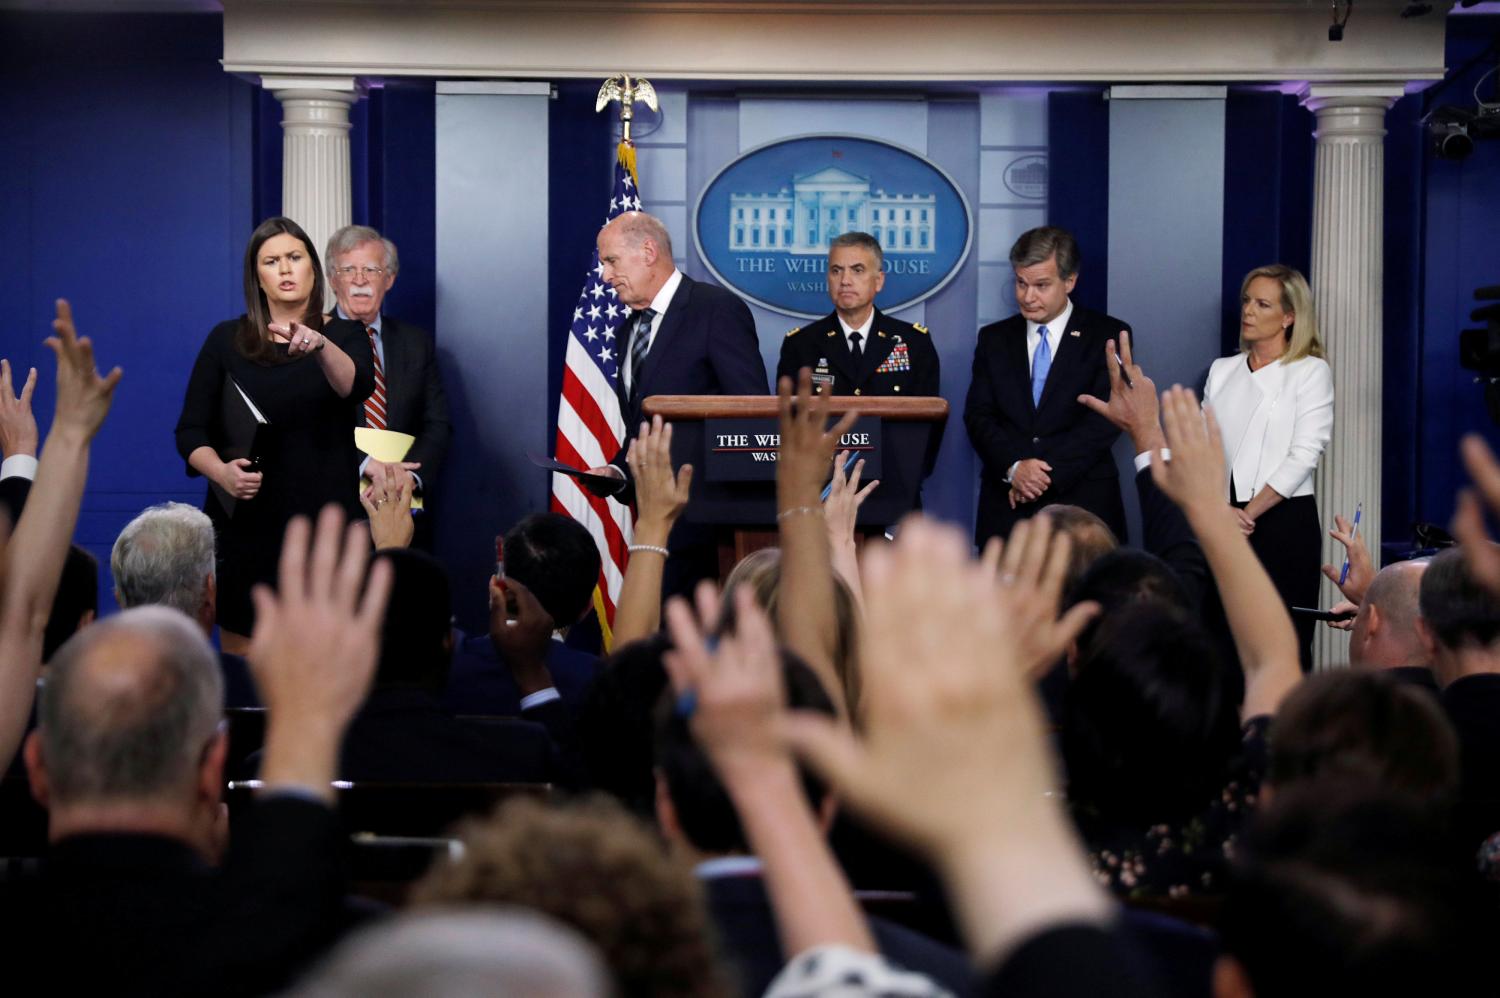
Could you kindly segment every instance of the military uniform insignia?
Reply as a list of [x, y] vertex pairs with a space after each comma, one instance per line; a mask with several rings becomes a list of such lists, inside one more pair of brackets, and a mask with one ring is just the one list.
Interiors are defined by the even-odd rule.
[[919, 324], [912, 324], [914, 329], [919, 332], [925, 335], [929, 334], [928, 328], [923, 325]]
[[835, 380], [829, 369], [829, 363], [827, 357], [820, 357], [811, 377], [812, 383], [816, 385], [826, 385], [831, 389]]
[[911, 364], [907, 344], [898, 341], [889, 354], [876, 370], [876, 373], [899, 373], [911, 371]]
[[785, 334], [788, 339], [800, 331], [802, 327], [798, 326], [790, 330]]

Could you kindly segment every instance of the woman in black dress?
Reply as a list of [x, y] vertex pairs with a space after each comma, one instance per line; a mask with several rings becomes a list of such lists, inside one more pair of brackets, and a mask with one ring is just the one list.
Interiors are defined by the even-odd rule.
[[[223, 649], [243, 653], [254, 623], [250, 591], [255, 582], [274, 582], [285, 526], [295, 514], [315, 515], [326, 503], [338, 503], [352, 516], [359, 514], [357, 488], [358, 457], [352, 433], [363, 401], [374, 388], [372, 356], [360, 324], [323, 315], [324, 277], [317, 253], [302, 228], [288, 218], [267, 219], [252, 234], [243, 263], [246, 314], [217, 325], [205, 341], [193, 368], [176, 431], [176, 443], [191, 476], [203, 475], [219, 488], [210, 490], [204, 507], [217, 528], [217, 611]], [[256, 436], [257, 464], [243, 457], [227, 460], [229, 441], [223, 413], [239, 401], [225, 392], [242, 393], [266, 420]]]

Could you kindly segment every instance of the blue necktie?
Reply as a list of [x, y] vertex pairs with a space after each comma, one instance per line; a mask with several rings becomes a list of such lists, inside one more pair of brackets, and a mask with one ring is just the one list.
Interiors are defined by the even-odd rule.
[[1040, 341], [1034, 354], [1031, 378], [1031, 384], [1034, 407], [1039, 404], [1050, 368], [1052, 358], [1048, 338], [1048, 329], [1043, 326], [1039, 328]]

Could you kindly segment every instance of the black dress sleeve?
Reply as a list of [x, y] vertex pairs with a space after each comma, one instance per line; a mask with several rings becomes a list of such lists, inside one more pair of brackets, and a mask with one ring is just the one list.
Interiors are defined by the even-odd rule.
[[[221, 405], [221, 395], [226, 372], [224, 348], [233, 334], [234, 321], [216, 325], [204, 342], [192, 369], [186, 389], [182, 409], [175, 429], [176, 447], [185, 464], [193, 451], [203, 446], [214, 447], [213, 432]], [[200, 473], [188, 463], [186, 472], [191, 477], [197, 477]]]
[[354, 364], [355, 373], [351, 391], [346, 398], [351, 404], [362, 403], [374, 390], [373, 356], [369, 344], [368, 335], [360, 324], [352, 320], [334, 318], [326, 326], [322, 333], [350, 357]]

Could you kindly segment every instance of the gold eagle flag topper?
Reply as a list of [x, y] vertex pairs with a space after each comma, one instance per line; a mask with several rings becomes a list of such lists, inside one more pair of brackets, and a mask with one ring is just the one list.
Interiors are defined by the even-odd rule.
[[659, 111], [659, 101], [655, 90], [649, 81], [638, 77], [633, 80], [627, 73], [606, 80], [601, 87], [596, 100], [596, 112], [601, 111], [612, 101], [619, 101], [623, 143], [631, 144], [631, 125], [634, 114], [633, 107], [634, 103], [643, 103], [653, 112]]

